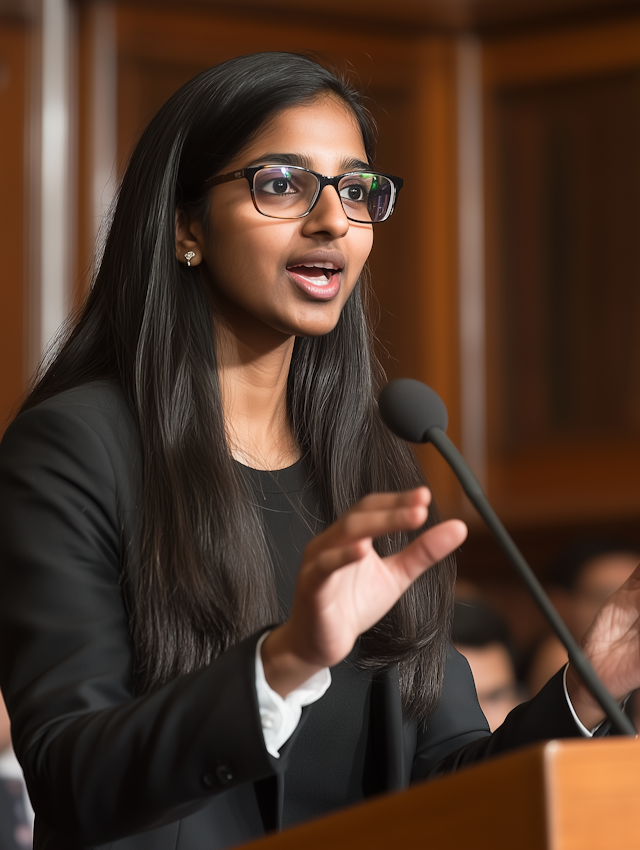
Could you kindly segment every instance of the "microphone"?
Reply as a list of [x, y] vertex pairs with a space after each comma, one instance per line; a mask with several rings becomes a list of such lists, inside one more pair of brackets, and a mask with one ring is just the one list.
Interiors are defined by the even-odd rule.
[[480, 485], [461, 454], [445, 433], [448, 422], [446, 406], [434, 390], [419, 381], [411, 379], [397, 379], [384, 386], [379, 398], [379, 409], [383, 421], [392, 432], [406, 441], [417, 443], [431, 442], [451, 467], [471, 502], [499, 542], [516, 571], [524, 582], [541, 611], [566, 649], [571, 663], [618, 733], [635, 737], [637, 733], [629, 717], [624, 713], [597, 676], [593, 668], [553, 606], [543, 588], [489, 503]]

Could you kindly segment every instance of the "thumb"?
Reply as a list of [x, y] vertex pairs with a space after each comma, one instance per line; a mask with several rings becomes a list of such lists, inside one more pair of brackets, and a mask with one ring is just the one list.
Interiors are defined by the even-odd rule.
[[424, 532], [404, 550], [393, 557], [396, 562], [406, 571], [410, 581], [414, 581], [425, 571], [450, 554], [463, 543], [467, 536], [468, 532], [467, 526], [461, 520], [453, 519], [441, 523], [428, 529]]

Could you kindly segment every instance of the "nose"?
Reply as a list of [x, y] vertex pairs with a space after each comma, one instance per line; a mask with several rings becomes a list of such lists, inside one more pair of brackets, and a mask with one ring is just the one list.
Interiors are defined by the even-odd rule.
[[325, 186], [321, 192], [315, 206], [304, 220], [303, 231], [308, 235], [320, 233], [325, 233], [334, 238], [346, 235], [349, 228], [349, 222], [336, 189], [332, 186]]

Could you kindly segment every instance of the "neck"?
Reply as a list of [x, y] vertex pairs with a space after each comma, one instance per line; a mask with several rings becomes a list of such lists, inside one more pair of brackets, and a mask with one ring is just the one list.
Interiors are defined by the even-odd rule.
[[299, 450], [295, 442], [287, 413], [286, 400], [287, 382], [295, 338], [273, 332], [261, 333], [261, 329], [246, 329], [239, 333], [224, 321], [216, 321], [216, 329], [218, 365], [223, 406], [228, 440], [233, 457], [243, 464], [258, 469], [279, 469], [293, 464], [299, 457]]

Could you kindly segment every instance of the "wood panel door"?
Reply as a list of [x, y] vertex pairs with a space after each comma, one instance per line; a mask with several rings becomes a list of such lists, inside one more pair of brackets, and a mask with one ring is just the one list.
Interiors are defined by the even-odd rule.
[[488, 377], [489, 403], [488, 481], [490, 495], [502, 516], [519, 525], [640, 516], [640, 352], [637, 329], [640, 318], [640, 17], [623, 22], [487, 42], [483, 55], [486, 123]]

